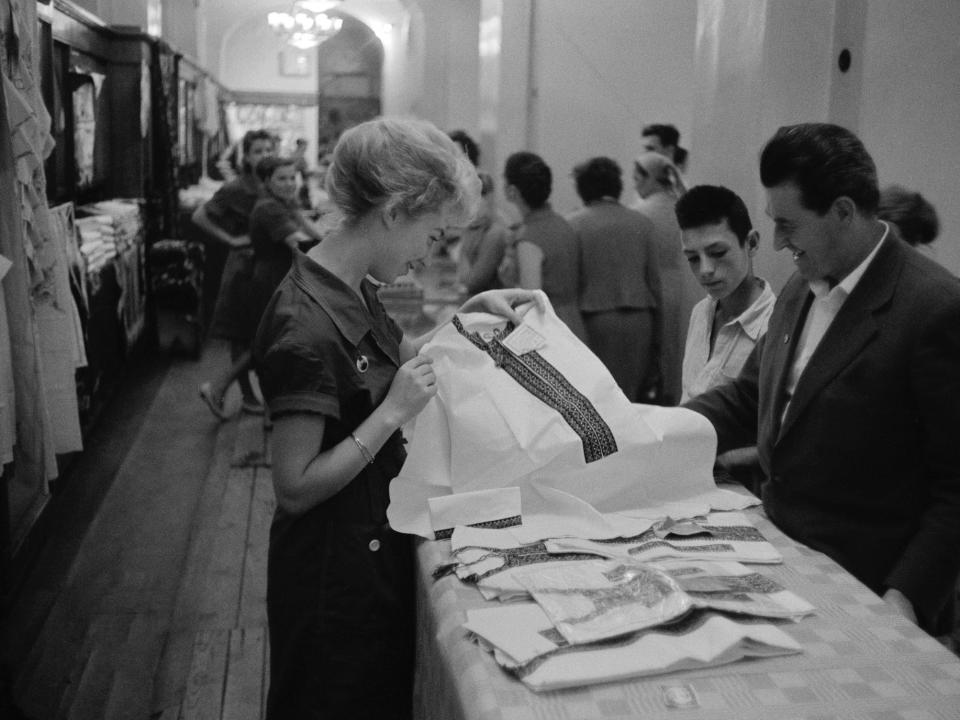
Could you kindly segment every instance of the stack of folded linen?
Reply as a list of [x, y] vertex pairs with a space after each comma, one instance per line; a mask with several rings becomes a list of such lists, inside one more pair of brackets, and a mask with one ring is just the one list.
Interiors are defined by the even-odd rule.
[[536, 692], [729, 663], [748, 657], [770, 657], [801, 652], [799, 644], [769, 619], [796, 621], [813, 611], [813, 607], [772, 580], [735, 562], [668, 560], [658, 563], [644, 563], [629, 558], [612, 560], [583, 560], [526, 567], [515, 575], [534, 602], [513, 603], [469, 611], [464, 627], [480, 644], [492, 651], [497, 662]]
[[144, 232], [144, 224], [141, 214], [139, 201], [132, 199], [103, 200], [77, 209], [79, 214], [85, 215], [75, 220], [80, 236], [80, 250], [85, 259], [88, 274], [93, 274], [99, 271], [104, 265], [132, 248], [142, 244]]
[[92, 274], [98, 272], [103, 266], [117, 256], [117, 232], [111, 216], [107, 215], [93, 215], [93, 216], [77, 219], [76, 224], [80, 237], [80, 251], [85, 259], [87, 272]]
[[509, 532], [457, 527], [451, 538], [454, 562], [450, 567], [461, 580], [475, 583], [486, 599], [509, 599], [525, 595], [525, 589], [517, 576], [528, 566], [558, 566], [596, 556], [615, 559], [625, 558], [640, 561], [655, 561], [671, 559], [734, 561], [763, 564], [777, 564], [782, 562], [782, 555], [763, 536], [742, 512], [712, 512], [701, 518], [676, 521], [668, 518], [652, 521], [636, 535], [592, 540], [571, 536], [559, 537], [531, 543], [511, 542]]
[[115, 199], [101, 201], [82, 209], [96, 216], [106, 216], [110, 218], [116, 233], [118, 245], [118, 251], [122, 252], [131, 246], [139, 242], [144, 231], [144, 225], [141, 213], [140, 201], [136, 199]]

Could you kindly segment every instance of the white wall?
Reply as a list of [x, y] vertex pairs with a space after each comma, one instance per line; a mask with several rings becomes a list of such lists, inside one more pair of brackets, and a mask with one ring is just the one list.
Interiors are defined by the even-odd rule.
[[417, 0], [415, 4], [417, 21], [409, 50], [418, 55], [422, 52], [422, 63], [418, 59], [417, 66], [422, 69], [422, 84], [410, 104], [411, 113], [428, 120], [446, 130], [461, 128], [476, 136], [479, 112], [478, 93], [480, 0]]
[[221, 52], [219, 80], [231, 90], [241, 90], [271, 92], [305, 93], [316, 92], [317, 84], [316, 49], [307, 50], [309, 74], [304, 76], [281, 76], [279, 60], [281, 44], [262, 17], [254, 16], [237, 25], [226, 38]]
[[[499, 147], [499, 158], [524, 148], [541, 154], [554, 171], [553, 206], [562, 213], [580, 206], [569, 172], [575, 164], [592, 156], [607, 155], [618, 161], [624, 170], [624, 202], [634, 199], [629, 163], [640, 151], [642, 125], [654, 122], [671, 122], [680, 129], [684, 142], [690, 130], [693, 111], [693, 76], [697, 5], [695, 0], [646, 0], [642, 3], [617, 0], [595, 0], [587, 4], [576, 0], [529, 0], [532, 24], [504, 21], [501, 67], [505, 85], [526, 90], [530, 112], [525, 138], [518, 138], [514, 128], [512, 144]], [[523, 44], [531, 36], [529, 76], [526, 64], [508, 52], [510, 44]]]
[[702, 183], [726, 185], [743, 197], [755, 226], [762, 235], [754, 269], [778, 290], [794, 270], [789, 258], [772, 249], [772, 224], [765, 214], [765, 196], [759, 180], [758, 157], [764, 143], [781, 125], [827, 120], [830, 111], [832, 55], [835, 17], [833, 0], [740, 0], [731, 3], [720, 0], [699, 0], [696, 52], [694, 124], [690, 142], [692, 160], [688, 180], [691, 185]]
[[[955, 273], [960, 273], [960, 208], [952, 201], [956, 193], [953, 172], [960, 164], [960, 44], [960, 4], [953, 0], [806, 0], [802, 4], [791, 0], [700, 0], [697, 31], [695, 120], [690, 144], [692, 159], [689, 181], [728, 185], [743, 196], [762, 237], [756, 264], [757, 272], [779, 289], [794, 269], [788, 257], [771, 249], [772, 224], [764, 213], [765, 197], [759, 181], [757, 162], [762, 145], [780, 125], [811, 121], [834, 121], [858, 133], [877, 163], [881, 184], [898, 182], [922, 192], [938, 209], [943, 227], [937, 250], [939, 260]], [[846, 74], [840, 71], [836, 60], [843, 48], [851, 50], [853, 62]]]
[[861, 136], [877, 163], [881, 184], [899, 183], [922, 193], [936, 207], [941, 223], [941, 234], [935, 245], [936, 258], [955, 274], [960, 274], [960, 205], [957, 201], [960, 158], [960, 3], [955, 0], [873, 0], [868, 3], [861, 112]]

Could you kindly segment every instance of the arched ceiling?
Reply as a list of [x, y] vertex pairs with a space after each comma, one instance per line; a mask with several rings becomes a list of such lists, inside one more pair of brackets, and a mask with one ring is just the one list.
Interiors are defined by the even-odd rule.
[[[222, 45], [233, 29], [257, 16], [262, 17], [265, 24], [267, 12], [289, 10], [293, 0], [201, 0], [199, 7], [202, 14], [202, 24], [205, 28], [205, 37], [198, 38], [204, 57], [199, 58], [202, 64], [215, 73]], [[414, 0], [343, 0], [337, 7], [338, 11], [347, 13], [373, 27], [378, 23], [387, 23], [394, 25], [402, 23], [407, 14], [407, 6], [411, 5]]]

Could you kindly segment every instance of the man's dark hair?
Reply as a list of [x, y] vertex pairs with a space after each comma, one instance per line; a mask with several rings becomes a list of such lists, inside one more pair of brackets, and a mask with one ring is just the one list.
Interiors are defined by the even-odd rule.
[[930, 244], [935, 240], [939, 233], [940, 228], [938, 216], [935, 207], [920, 194], [898, 185], [889, 185], [881, 191], [877, 214], [879, 218], [894, 224], [905, 241], [912, 246]]
[[679, 226], [683, 230], [697, 228], [707, 225], [714, 225], [726, 220], [728, 226], [737, 237], [740, 245], [743, 246], [749, 233], [753, 228], [748, 211], [742, 199], [734, 192], [723, 186], [700, 185], [692, 188], [676, 201], [675, 211]]
[[258, 140], [264, 140], [274, 142], [274, 136], [266, 130], [259, 129], [247, 131], [242, 138], [242, 149], [244, 156], [248, 153], [254, 142]]
[[686, 160], [688, 154], [687, 150], [679, 145], [680, 139], [680, 134], [677, 128], [671, 124], [654, 123], [646, 125], [641, 132], [642, 137], [652, 136], [656, 136], [659, 140], [662, 146], [672, 146], [674, 149], [674, 154], [671, 160], [679, 167], [683, 166]]
[[879, 193], [876, 166], [860, 140], [850, 131], [840, 126], [824, 123], [806, 123], [781, 127], [767, 143], [761, 154], [760, 163], [761, 182], [767, 189], [788, 182], [798, 186], [803, 206], [821, 215], [825, 214], [835, 200], [843, 196], [849, 197], [863, 213], [873, 214], [878, 209]]
[[552, 173], [549, 167], [540, 156], [531, 152], [522, 151], [511, 154], [506, 160], [504, 172], [505, 183], [515, 187], [526, 204], [531, 209], [538, 209], [546, 203], [552, 191]]
[[260, 161], [255, 168], [255, 172], [257, 176], [261, 181], [265, 182], [271, 178], [278, 168], [289, 166], [296, 166], [296, 160], [290, 157], [272, 156], [267, 156]]
[[622, 171], [617, 162], [610, 158], [601, 156], [592, 158], [575, 166], [573, 173], [578, 194], [585, 204], [608, 196], [618, 200], [622, 192]]
[[474, 140], [465, 130], [459, 129], [449, 132], [448, 136], [461, 147], [471, 163], [476, 167], [478, 166], [480, 152], [478, 144]]
[[668, 124], [649, 124], [644, 127], [642, 131], [642, 136], [645, 137], [653, 135], [658, 137], [662, 145], [678, 147], [679, 143], [680, 134], [675, 126]]

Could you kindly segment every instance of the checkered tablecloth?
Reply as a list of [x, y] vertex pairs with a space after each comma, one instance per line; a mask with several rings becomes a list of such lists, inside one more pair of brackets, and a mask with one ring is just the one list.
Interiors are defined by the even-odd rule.
[[[900, 616], [832, 560], [787, 538], [758, 510], [747, 511], [758, 528], [784, 555], [784, 565], [764, 566], [760, 569], [816, 606], [816, 615], [782, 627], [805, 648], [801, 655], [738, 662], [726, 666], [546, 693], [534, 693], [503, 671], [488, 653], [468, 639], [462, 627], [466, 610], [485, 605], [477, 589], [450, 576], [434, 581], [431, 572], [449, 559], [449, 541], [422, 541], [418, 548], [418, 653], [415, 701], [417, 720], [576, 720], [628, 718], [689, 720], [960, 720], [960, 660], [928, 635]], [[698, 699], [699, 709], [679, 709], [666, 706], [664, 686], [691, 685]]]

